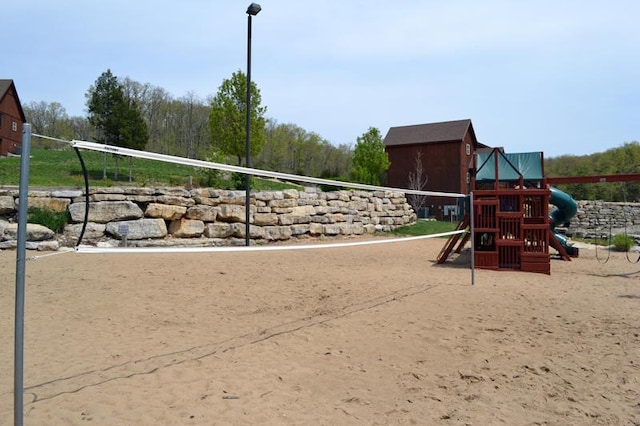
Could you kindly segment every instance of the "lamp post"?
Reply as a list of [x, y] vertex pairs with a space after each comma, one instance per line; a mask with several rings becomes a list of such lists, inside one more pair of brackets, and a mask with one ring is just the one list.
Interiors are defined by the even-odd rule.
[[[246, 12], [248, 16], [247, 55], [247, 79], [246, 102], [246, 138], [245, 145], [246, 167], [251, 167], [250, 148], [251, 113], [251, 45], [252, 23], [252, 17], [258, 14], [261, 10], [261, 6], [255, 3], [251, 3]], [[250, 173], [245, 174], [245, 189], [246, 193], [245, 198], [245, 245], [250, 246]]]

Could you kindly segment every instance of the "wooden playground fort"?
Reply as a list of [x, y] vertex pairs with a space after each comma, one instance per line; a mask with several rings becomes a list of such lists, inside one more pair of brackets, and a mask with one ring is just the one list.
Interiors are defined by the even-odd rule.
[[[458, 230], [468, 229], [469, 232], [452, 235], [438, 255], [437, 262], [444, 263], [453, 251], [459, 253], [473, 234], [474, 242], [474, 263], [476, 268], [499, 270], [517, 270], [550, 274], [550, 256], [549, 247], [553, 247], [562, 259], [567, 260], [578, 256], [578, 250], [569, 244], [563, 236], [555, 232], [555, 226], [570, 221], [577, 211], [577, 203], [567, 194], [549, 186], [544, 176], [543, 157], [542, 152], [508, 154], [495, 147], [489, 152], [475, 154], [474, 166], [470, 170], [470, 188], [472, 192], [473, 208], [469, 209], [468, 200], [462, 220], [458, 225]], [[549, 204], [557, 206], [550, 213]]]

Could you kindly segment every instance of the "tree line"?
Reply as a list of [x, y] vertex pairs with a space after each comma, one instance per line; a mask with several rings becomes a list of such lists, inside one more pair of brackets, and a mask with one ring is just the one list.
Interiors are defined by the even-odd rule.
[[[31, 102], [23, 105], [24, 112], [35, 133], [68, 140], [75, 139], [95, 141], [170, 155], [243, 165], [245, 145], [246, 95], [247, 79], [239, 70], [223, 81], [216, 94], [203, 99], [192, 92], [177, 98], [162, 88], [148, 83], [141, 83], [127, 77], [119, 79], [107, 69], [86, 92], [87, 116], [70, 116], [59, 102]], [[355, 146], [345, 143], [334, 145], [317, 133], [308, 131], [292, 123], [279, 123], [276, 119], [265, 116], [267, 108], [262, 105], [259, 88], [252, 81], [251, 128], [251, 149], [252, 167], [286, 173], [317, 177], [336, 178], [374, 184], [383, 183], [388, 162], [379, 130], [371, 127], [356, 141]], [[51, 141], [35, 141], [45, 147], [51, 146]], [[379, 160], [371, 160], [372, 155]]]
[[[23, 105], [24, 112], [35, 133], [66, 139], [91, 140], [117, 144], [159, 153], [219, 162], [243, 164], [245, 144], [246, 96], [247, 78], [240, 70], [223, 81], [216, 94], [203, 99], [192, 92], [177, 98], [162, 88], [148, 83], [141, 83], [127, 77], [118, 79], [107, 69], [86, 92], [87, 116], [70, 116], [59, 102], [31, 102]], [[317, 133], [308, 131], [292, 123], [280, 123], [274, 118], [266, 116], [267, 108], [262, 105], [259, 88], [252, 81], [251, 127], [252, 167], [292, 174], [347, 180], [372, 184], [384, 184], [386, 171], [390, 165], [379, 130], [372, 126], [356, 140], [354, 145], [346, 143], [334, 145]], [[567, 155], [545, 159], [546, 176], [563, 176], [628, 173], [640, 170], [640, 143], [630, 142], [607, 151], [586, 156]], [[561, 189], [572, 195], [576, 199], [618, 201], [640, 201], [640, 182], [560, 185]], [[410, 189], [419, 189], [428, 176], [428, 170], [420, 171], [420, 176]], [[111, 128], [127, 128], [126, 135], [110, 139], [109, 130]], [[111, 109], [104, 111], [103, 106], [106, 101], [111, 102]], [[52, 142], [35, 140], [34, 142], [47, 146]], [[108, 116], [118, 118], [109, 124]]]
[[[545, 159], [545, 176], [582, 176], [606, 174], [640, 173], [640, 142], [632, 141], [606, 151], [583, 156], [562, 155], [558, 157]], [[618, 182], [612, 183], [574, 184], [558, 185], [559, 188], [578, 200], [596, 200], [625, 202], [640, 202], [640, 182]]]

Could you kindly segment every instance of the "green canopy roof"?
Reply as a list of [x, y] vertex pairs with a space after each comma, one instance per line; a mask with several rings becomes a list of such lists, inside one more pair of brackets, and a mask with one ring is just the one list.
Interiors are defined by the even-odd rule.
[[505, 153], [495, 150], [489, 153], [477, 153], [477, 160], [476, 181], [493, 181], [495, 178], [495, 156], [497, 153], [498, 159], [498, 167], [499, 173], [498, 180], [503, 181], [516, 181], [520, 179], [521, 174], [525, 180], [543, 180], [542, 152], [518, 153]]

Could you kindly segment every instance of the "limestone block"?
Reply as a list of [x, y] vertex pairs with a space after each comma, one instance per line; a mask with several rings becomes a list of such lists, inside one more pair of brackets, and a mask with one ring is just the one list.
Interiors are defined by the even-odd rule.
[[75, 198], [80, 197], [83, 195], [83, 191], [79, 190], [55, 190], [51, 192], [51, 197], [58, 198], [67, 198], [71, 199]]
[[156, 193], [160, 195], [164, 195], [172, 197], [185, 198], [189, 198], [190, 194], [188, 190], [178, 187], [161, 187], [156, 189]]
[[124, 193], [128, 195], [139, 196], [152, 196], [156, 195], [156, 191], [155, 188], [143, 187], [126, 187], [128, 188], [124, 188]]
[[220, 204], [220, 198], [212, 198], [195, 196], [193, 198], [196, 203], [196, 204], [200, 204], [210, 206], [216, 206]]
[[189, 191], [191, 197], [194, 198], [198, 197], [203, 198], [207, 198], [211, 197], [211, 193], [209, 188], [194, 188]]
[[124, 201], [128, 198], [123, 194], [107, 194], [102, 193], [98, 194], [94, 194], [90, 195], [90, 201], [96, 202], [107, 201]]
[[[35, 208], [57, 212], [66, 212], [70, 204], [70, 200], [65, 198], [55, 198], [33, 197], [28, 197], [28, 204], [29, 208]], [[16, 200], [16, 204], [19, 204], [17, 198]]]
[[32, 190], [28, 191], [28, 197], [49, 197], [51, 196], [51, 192], [50, 191], [36, 190]]
[[287, 240], [291, 238], [292, 234], [291, 228], [288, 226], [264, 226], [265, 239], [272, 241], [279, 240]]
[[14, 201], [14, 197], [9, 195], [5, 196], [0, 196], [0, 214], [7, 214], [12, 213], [16, 211], [16, 205]]
[[[256, 197], [254, 199], [267, 202], [276, 199], [276, 192], [272, 191], [264, 191], [253, 194], [251, 195]], [[281, 192], [280, 195], [280, 200], [284, 197]]]
[[[266, 235], [264, 228], [258, 226], [250, 225], [250, 239], [264, 239]], [[240, 238], [246, 238], [246, 225], [243, 223], [234, 223], [231, 224], [234, 231], [234, 236]]]
[[286, 199], [278, 200], [280, 199], [275, 199], [269, 202], [269, 206], [273, 208], [290, 208], [297, 207], [297, 200], [295, 199]]
[[340, 226], [342, 226], [342, 230], [341, 232], [345, 235], [360, 235], [364, 234], [364, 225], [360, 222], [355, 222], [353, 223], [345, 223]]
[[311, 233], [310, 232], [311, 225], [309, 224], [299, 224], [297, 225], [293, 225], [290, 227], [292, 235], [293, 236], [299, 236], [307, 234]]
[[205, 225], [204, 234], [207, 238], [226, 238], [231, 236], [235, 233], [231, 223], [209, 223]]
[[[29, 224], [28, 222], [26, 231], [27, 241], [43, 241], [52, 239], [55, 237], [55, 233], [47, 227], [37, 224]], [[18, 232], [18, 223], [7, 223], [4, 228], [3, 235], [3, 239], [8, 240], [16, 240]]]
[[306, 198], [302, 198], [298, 199], [298, 206], [318, 206], [321, 204], [321, 200], [319, 200], [316, 198], [312, 199]]
[[345, 217], [344, 215], [340, 213], [335, 213], [337, 214], [328, 214], [324, 216], [329, 219], [330, 223], [343, 222], [345, 221]]
[[170, 223], [169, 229], [169, 233], [178, 238], [191, 238], [200, 237], [204, 232], [205, 225], [203, 221], [199, 220], [193, 220], [184, 218], [179, 220], [175, 220]]
[[187, 211], [187, 207], [178, 205], [173, 205], [157, 203], [152, 203], [147, 206], [144, 216], [154, 218], [161, 218], [167, 220], [176, 220], [180, 219], [185, 215]]
[[368, 223], [370, 224], [364, 225], [364, 229], [367, 234], [371, 234], [375, 233], [376, 229], [376, 225], [372, 223]]
[[133, 202], [141, 204], [146, 204], [150, 203], [155, 202], [157, 201], [156, 197], [152, 195], [127, 195], [127, 200], [133, 201]]
[[270, 207], [270, 208], [273, 213], [282, 214], [287, 214], [291, 213], [292, 209], [293, 208], [284, 208], [274, 207]]
[[[220, 201], [221, 204], [228, 204], [244, 206], [246, 203], [246, 199], [245, 195], [241, 195], [243, 196], [232, 196], [220, 197], [219, 201]], [[250, 204], [251, 202], [251, 196], [250, 198]]]
[[[114, 202], [102, 202], [90, 203], [89, 208], [88, 220], [91, 222], [102, 223], [124, 220], [135, 219], [143, 217], [143, 212], [135, 203], [128, 201], [116, 201]], [[85, 207], [85, 203], [72, 203], [69, 207], [69, 212], [73, 222], [84, 222]]]
[[345, 205], [347, 204], [343, 201], [339, 200], [330, 200], [328, 201], [327, 202], [327, 206], [331, 207], [335, 207], [339, 208], [347, 206]]
[[145, 218], [143, 219], [111, 222], [106, 225], [106, 233], [120, 239], [126, 238], [130, 240], [135, 240], [153, 238], [164, 238], [167, 234], [167, 230], [165, 220], [158, 218]]
[[323, 231], [322, 233], [326, 235], [339, 235], [341, 232], [341, 226], [338, 224], [325, 224], [327, 225], [323, 225]]
[[[219, 208], [217, 219], [221, 221], [228, 222], [245, 222], [246, 211], [244, 206], [236, 205], [221, 205]], [[254, 210], [251, 207], [250, 210]]]
[[345, 203], [349, 202], [351, 199], [351, 191], [339, 191], [338, 194], [338, 200], [339, 200]]
[[215, 222], [219, 210], [211, 206], [205, 205], [196, 205], [189, 208], [186, 213], [186, 217], [189, 219], [200, 220], [206, 222]]
[[348, 208], [353, 210], [360, 211], [366, 211], [368, 208], [368, 204], [366, 201], [362, 200], [357, 200], [359, 201], [350, 201], [347, 205]]
[[322, 224], [326, 224], [331, 223], [331, 219], [328, 216], [324, 215], [326, 216], [315, 216], [311, 217], [311, 223]]
[[209, 194], [210, 197], [215, 198], [225, 196], [230, 192], [228, 190], [218, 189], [210, 189]]
[[281, 214], [278, 218], [279, 224], [282, 225], [305, 224], [311, 223], [312, 219], [312, 216], [304, 216], [289, 214]]
[[255, 213], [253, 223], [258, 226], [272, 226], [278, 224], [278, 215], [274, 213]]
[[302, 206], [297, 206], [292, 208], [291, 213], [292, 215], [299, 216], [312, 216], [316, 214], [316, 208], [315, 208], [311, 205], [300, 205]]
[[330, 209], [328, 206], [324, 205], [320, 205], [315, 207], [314, 206], [315, 214], [318, 215], [323, 215], [329, 213]]
[[[106, 229], [106, 225], [101, 223], [88, 222], [82, 239], [95, 239], [103, 237]], [[79, 237], [82, 230], [83, 224], [69, 224], [65, 226], [63, 233], [65, 239], [70, 240], [76, 241]]]
[[300, 197], [300, 193], [298, 190], [294, 189], [286, 189], [282, 191], [283, 194], [285, 199], [297, 199]]
[[60, 248], [60, 244], [55, 240], [51, 240], [49, 241], [42, 241], [37, 244], [36, 250], [41, 251], [56, 251]]
[[189, 197], [185, 197], [172, 195], [159, 195], [156, 199], [158, 203], [169, 205], [173, 205], [186, 207], [190, 207], [195, 205], [195, 200]]

